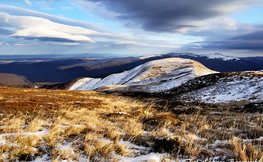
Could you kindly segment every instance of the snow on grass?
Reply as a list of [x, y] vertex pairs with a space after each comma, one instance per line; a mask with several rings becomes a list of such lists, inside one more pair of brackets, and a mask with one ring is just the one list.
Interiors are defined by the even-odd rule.
[[92, 79], [94, 78], [87, 78], [89, 77], [80, 79], [76, 82], [75, 82], [73, 86], [71, 86], [69, 90], [75, 90], [76, 88], [81, 86]]
[[75, 83], [72, 87], [71, 86], [69, 90], [85, 90], [83, 89], [88, 90], [92, 90], [91, 87], [92, 87], [98, 83], [101, 79], [99, 77], [98, 79], [94, 78], [90, 79], [91, 78], [87, 78], [88, 81], [82, 84], [75, 85]]
[[44, 129], [42, 131], [34, 132], [26, 132], [16, 133], [12, 133], [0, 134], [0, 140], [7, 136], [23, 135], [29, 135], [42, 136], [49, 132], [46, 128], [42, 128]]
[[255, 77], [253, 78], [245, 77], [241, 80], [240, 80], [236, 78], [238, 77], [234, 76], [228, 79], [232, 81], [225, 81], [216, 83], [215, 85], [203, 88], [194, 92], [194, 96], [196, 100], [199, 100], [210, 103], [216, 103], [236, 101], [240, 101], [244, 100], [256, 102], [258, 101], [262, 101], [263, 97], [263, 90], [262, 92], [263, 86], [263, 78], [259, 78]]
[[[135, 157], [118, 157], [120, 162], [147, 162], [145, 161], [154, 162], [160, 162], [166, 159], [167, 155], [168, 154], [153, 153], [151, 153], [147, 155], [142, 155]], [[173, 162], [172, 160], [171, 162]]]

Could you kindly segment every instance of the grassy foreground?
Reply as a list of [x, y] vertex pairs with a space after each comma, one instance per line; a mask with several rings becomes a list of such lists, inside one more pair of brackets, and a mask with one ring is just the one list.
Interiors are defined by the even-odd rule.
[[130, 98], [110, 95], [106, 95], [91, 91], [73, 91], [59, 90], [29, 89], [0, 87], [0, 161], [38, 161], [36, 160], [49, 161], [138, 161], [139, 157], [143, 158], [148, 158], [148, 161], [179, 161], [184, 159], [207, 160], [225, 160], [234, 159], [238, 161], [263, 161], [263, 115], [259, 113], [242, 113], [232, 112], [225, 108], [216, 107], [205, 111], [203, 106], [172, 107], [181, 111], [177, 114], [173, 112], [168, 102], [166, 106], [157, 105], [152, 102], [145, 103]]

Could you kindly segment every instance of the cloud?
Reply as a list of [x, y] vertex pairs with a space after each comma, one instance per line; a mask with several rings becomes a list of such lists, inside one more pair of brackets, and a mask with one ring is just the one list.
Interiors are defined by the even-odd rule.
[[0, 35], [9, 35], [14, 34], [14, 31], [8, 29], [2, 28], [0, 26]]
[[11, 15], [7, 13], [0, 12], [0, 27], [15, 27], [16, 29], [10, 37], [21, 38], [28, 40], [33, 40], [35, 39], [40, 41], [44, 41], [67, 42], [86, 42], [95, 43], [95, 41], [89, 37], [101, 37], [105, 38], [126, 39], [140, 39], [140, 38], [127, 34], [120, 34], [104, 33], [96, 31], [81, 27], [67, 25], [54, 22], [44, 18], [29, 16], [23, 16]]
[[78, 46], [82, 44], [78, 43], [61, 43], [55, 42], [53, 43], [45, 43], [45, 45], [56, 45], [69, 46]]
[[93, 34], [97, 32], [91, 30], [79, 27], [70, 26], [52, 22], [52, 21], [42, 18], [36, 17], [22, 16], [10, 15], [6, 13], [0, 12], [0, 18], [1, 26], [13, 27], [18, 28], [16, 29], [14, 34], [10, 35], [10, 37], [22, 38], [29, 39], [37, 39], [41, 41], [62, 41], [62, 40], [66, 42], [69, 41], [69, 42], [73, 41], [88, 42], [94, 43], [96, 42], [83, 34]]
[[11, 15], [18, 15], [19, 12], [19, 16], [28, 16], [39, 17], [50, 20], [50, 21], [55, 22], [61, 24], [80, 27], [86, 28], [100, 32], [110, 32], [110, 30], [94, 23], [82, 21], [74, 20], [57, 16], [51, 15], [44, 13], [39, 12], [17, 7], [0, 4], [0, 11], [3, 12], [7, 13]]
[[259, 30], [261, 30], [261, 27], [257, 26], [252, 23], [242, 23], [230, 18], [222, 17], [218, 18], [214, 18], [203, 22], [203, 27], [198, 28], [187, 32], [186, 35], [196, 36], [200, 36], [205, 37], [210, 40], [219, 39], [224, 39], [246, 34], [258, 31]]
[[141, 46], [150, 47], [154, 47], [169, 48], [180, 48], [180, 46], [170, 45], [160, 45], [146, 44], [142, 43], [130, 42], [117, 42], [114, 44], [119, 45], [134, 46]]
[[39, 45], [37, 44], [27, 44], [21, 43], [17, 43], [13, 45], [18, 46], [26, 46]]
[[230, 0], [211, 1], [205, 0], [183, 0], [157, 0], [153, 1], [149, 0], [85, 0], [75, 0], [74, 2], [82, 5], [82, 8], [86, 7], [90, 11], [98, 15], [103, 16], [109, 17], [110, 16], [114, 19], [122, 20], [126, 23], [126, 27], [135, 28], [140, 28], [146, 31], [159, 32], [185, 33], [192, 30], [197, 29], [203, 29], [203, 22], [212, 18], [218, 17], [233, 12], [242, 10], [249, 7], [249, 5], [255, 4], [261, 1], [257, 0]]
[[252, 33], [226, 39], [222, 40], [214, 41], [210, 41], [198, 42], [202, 44], [202, 48], [217, 49], [226, 49], [245, 50], [262, 50], [263, 48], [263, 30], [259, 31], [257, 31]]
[[32, 6], [31, 2], [28, 0], [24, 0], [26, 4], [29, 4], [27, 5]]

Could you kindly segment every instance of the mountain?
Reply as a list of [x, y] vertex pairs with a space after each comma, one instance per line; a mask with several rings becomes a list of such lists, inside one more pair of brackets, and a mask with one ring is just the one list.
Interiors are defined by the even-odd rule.
[[28, 79], [26, 77], [13, 74], [1, 73], [0, 74], [0, 84], [4, 85], [7, 84], [22, 84], [29, 83]]
[[111, 74], [126, 71], [136, 67], [147, 62], [160, 59], [169, 58], [182, 58], [194, 60], [199, 62], [210, 69], [220, 72], [243, 71], [254, 70], [258, 70], [263, 69], [263, 61], [262, 57], [255, 57], [241, 58], [226, 56], [218, 53], [214, 54], [206, 55], [199, 55], [191, 53], [167, 53], [169, 54], [156, 55], [137, 57], [128, 57], [124, 58], [118, 57], [101, 56], [89, 55], [69, 55], [70, 57], [60, 55], [48, 56], [33, 56], [31, 59], [30, 56], [21, 56], [21, 59], [17, 56], [3, 57], [1, 55], [0, 62], [0, 73], [7, 73], [14, 74], [26, 77], [30, 82], [46, 82], [57, 83], [68, 82], [77, 78], [81, 77], [102, 78], [106, 77]]
[[263, 59], [258, 59], [258, 57], [238, 58], [236, 57], [226, 56], [219, 53], [211, 54], [199, 55], [191, 53], [167, 53], [169, 54], [158, 55], [154, 55], [146, 57], [144, 56], [139, 58], [144, 59], [151, 59], [150, 60], [166, 58], [176, 57], [190, 59], [194, 60], [199, 62], [208, 68], [217, 71], [222, 72], [241, 71], [258, 70], [263, 69]]
[[209, 69], [197, 62], [189, 59], [175, 58], [167, 58], [163, 59], [151, 61], [138, 66], [130, 70], [115, 74], [112, 74], [104, 78], [83, 78], [79, 80], [68, 89], [73, 90], [85, 90], [108, 89], [120, 91], [128, 91], [151, 92], [162, 92], [171, 89], [180, 85], [196, 77], [209, 74], [216, 73], [216, 72]]
[[[133, 94], [143, 93], [147, 96], [156, 96], [161, 97], [166, 100], [170, 98], [177, 100], [189, 102], [223, 103], [236, 102], [246, 102], [259, 103], [263, 102], [263, 71], [252, 71], [230, 72], [217, 72], [209, 69], [200, 63], [196, 61], [188, 59], [177, 58], [169, 58], [151, 61], [138, 66], [128, 71], [125, 71], [120, 73], [112, 74], [104, 78], [82, 78], [71, 83], [70, 90], [100, 90], [106, 92], [135, 93]], [[229, 58], [219, 58], [228, 61]], [[157, 56], [151, 56], [146, 59], [152, 58]], [[239, 60], [234, 58], [233, 58], [230, 60]]]

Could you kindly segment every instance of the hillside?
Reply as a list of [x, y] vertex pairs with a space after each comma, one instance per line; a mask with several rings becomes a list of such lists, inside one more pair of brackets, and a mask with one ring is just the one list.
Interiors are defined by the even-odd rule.
[[159, 104], [159, 101], [144, 102], [130, 98], [103, 94], [93, 91], [78, 91], [10, 88], [0, 87], [0, 161], [78, 161], [82, 162], [93, 161], [118, 161], [122, 162], [153, 161], [159, 162], [164, 161], [169, 161], [174, 162], [178, 160], [191, 159], [198, 161], [228, 161], [233, 158], [236, 161], [253, 161], [261, 159], [263, 155], [262, 148], [262, 136], [263, 132], [262, 127], [262, 114], [257, 112], [247, 113], [241, 113], [235, 109], [231, 109], [234, 105], [220, 104], [201, 104], [197, 105], [189, 103], [175, 104], [167, 100], [165, 104]]
[[26, 77], [13, 74], [0, 73], [0, 84], [6, 85], [7, 84], [22, 84], [29, 83], [28, 79]]
[[154, 60], [138, 66], [130, 70], [115, 74], [112, 74], [104, 78], [85, 78], [81, 79], [69, 88], [71, 90], [83, 90], [108, 89], [127, 91], [158, 92], [161, 92], [178, 86], [185, 82], [198, 76], [206, 75], [208, 74], [217, 73], [205, 67], [201, 64], [195, 61], [187, 59], [175, 58], [168, 58], [166, 59]]

